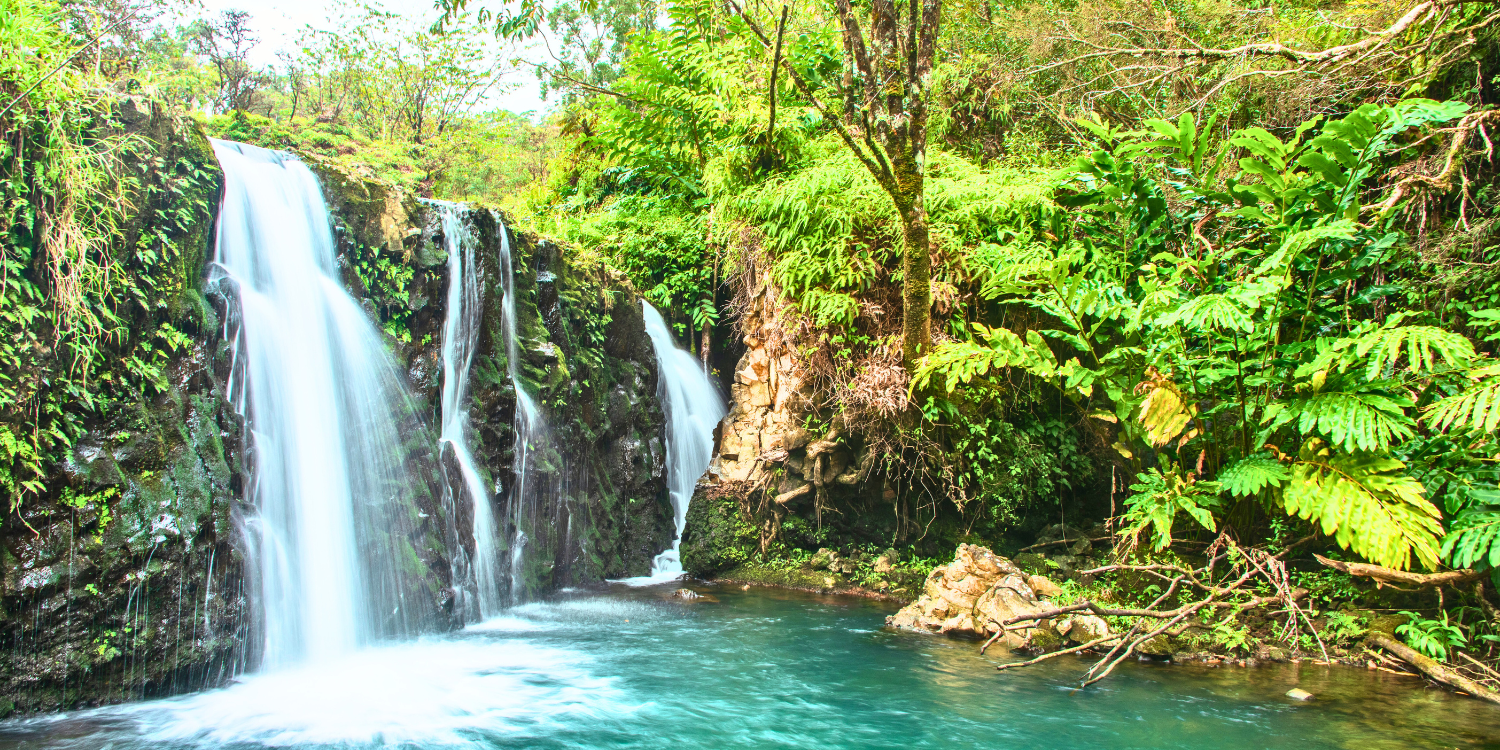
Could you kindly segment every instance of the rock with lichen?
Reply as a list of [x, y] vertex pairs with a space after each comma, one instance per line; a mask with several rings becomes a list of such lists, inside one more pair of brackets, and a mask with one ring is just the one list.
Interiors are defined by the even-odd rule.
[[1077, 615], [1067, 618], [1003, 624], [1020, 617], [1034, 616], [1057, 608], [1033, 587], [1033, 582], [1045, 585], [1048, 593], [1060, 594], [1062, 590], [1045, 578], [1028, 576], [1010, 560], [977, 545], [959, 544], [953, 562], [935, 569], [926, 579], [921, 597], [887, 619], [887, 625], [903, 629], [954, 636], [987, 638], [1003, 631], [1000, 640], [1013, 650], [1049, 650], [1070, 642], [1085, 642], [1108, 635], [1108, 626], [1098, 617]]

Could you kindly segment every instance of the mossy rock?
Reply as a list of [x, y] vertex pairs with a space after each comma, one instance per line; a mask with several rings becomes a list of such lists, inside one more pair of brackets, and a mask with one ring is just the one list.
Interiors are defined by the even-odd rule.
[[708, 492], [700, 488], [695, 494], [690, 504], [680, 548], [680, 555], [685, 572], [695, 577], [711, 577], [716, 574], [747, 562], [758, 547], [758, 535], [755, 525], [741, 514], [738, 502], [731, 493]]

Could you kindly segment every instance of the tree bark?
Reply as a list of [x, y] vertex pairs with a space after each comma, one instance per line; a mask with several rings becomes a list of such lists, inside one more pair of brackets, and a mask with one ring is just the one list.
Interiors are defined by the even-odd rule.
[[710, 372], [711, 336], [711, 325], [706, 319], [701, 327], [700, 352], [701, 359], [705, 374]]
[[[930, 239], [924, 197], [927, 98], [941, 16], [942, 0], [871, 0], [868, 41], [849, 0], [835, 0], [844, 51], [841, 112], [824, 105], [810, 83], [786, 62], [791, 79], [893, 200], [901, 218], [903, 231], [903, 300], [902, 345], [903, 361], [908, 370], [932, 347]], [[773, 40], [734, 0], [728, 1], [777, 61]]]
[[920, 196], [909, 217], [904, 221], [902, 355], [903, 361], [909, 372], [914, 366], [915, 362], [927, 353], [932, 344], [931, 319], [931, 266], [929, 229]]

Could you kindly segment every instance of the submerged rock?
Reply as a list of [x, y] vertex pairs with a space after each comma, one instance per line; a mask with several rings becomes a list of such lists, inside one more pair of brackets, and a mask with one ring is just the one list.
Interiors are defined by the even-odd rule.
[[[1003, 623], [1018, 617], [1041, 614], [1057, 607], [1039, 595], [1030, 582], [1035, 580], [1061, 594], [1059, 587], [1040, 576], [1027, 576], [1011, 561], [977, 545], [960, 544], [953, 563], [935, 569], [927, 578], [921, 598], [886, 619], [888, 626], [904, 629], [955, 636], [988, 637], [1001, 631]], [[1068, 641], [1083, 643], [1109, 635], [1108, 627], [1100, 617], [1075, 615], [1059, 621], [1021, 622], [1006, 626], [1001, 640], [1012, 650], [1045, 650], [1059, 646]]]

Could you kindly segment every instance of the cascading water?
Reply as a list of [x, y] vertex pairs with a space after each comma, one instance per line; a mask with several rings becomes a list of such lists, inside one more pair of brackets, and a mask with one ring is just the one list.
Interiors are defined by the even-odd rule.
[[547, 426], [533, 398], [527, 391], [520, 376], [520, 351], [517, 328], [517, 301], [514, 286], [514, 267], [508, 231], [502, 223], [499, 228], [500, 240], [499, 262], [503, 297], [502, 302], [503, 330], [507, 352], [507, 370], [515, 391], [516, 405], [514, 420], [515, 441], [513, 471], [515, 476], [510, 505], [512, 530], [509, 549], [510, 599], [512, 604], [519, 602], [524, 591], [524, 560], [528, 537], [525, 529], [534, 522], [531, 481], [535, 472], [535, 449], [545, 443], [548, 437]]
[[448, 287], [441, 353], [443, 385], [441, 399], [442, 422], [440, 443], [452, 449], [463, 490], [471, 501], [475, 552], [471, 565], [479, 614], [487, 618], [497, 613], [500, 606], [500, 589], [496, 523], [488, 492], [474, 462], [467, 440], [469, 416], [466, 406], [470, 371], [480, 329], [481, 318], [479, 276], [475, 255], [475, 237], [463, 220], [464, 207], [459, 204], [433, 201], [439, 210], [444, 246], [448, 256]]
[[650, 580], [670, 580], [681, 576], [680, 545], [690, 501], [697, 483], [712, 460], [714, 428], [725, 415], [726, 407], [719, 393], [696, 358], [689, 352], [676, 346], [669, 328], [660, 313], [646, 301], [642, 300], [646, 331], [650, 338], [658, 361], [658, 398], [668, 420], [666, 430], [668, 486], [675, 517], [675, 534], [672, 546], [653, 560]]
[[330, 219], [316, 176], [290, 154], [216, 140], [212, 145], [226, 176], [211, 281], [239, 302], [225, 326], [236, 351], [230, 398], [247, 418], [253, 445], [253, 479], [246, 495], [255, 512], [246, 521], [247, 552], [262, 629], [261, 662], [264, 669], [335, 658], [381, 637], [400, 635], [411, 629], [399, 563], [414, 482], [405, 467], [399, 425], [411, 406], [378, 332], [338, 280]]

